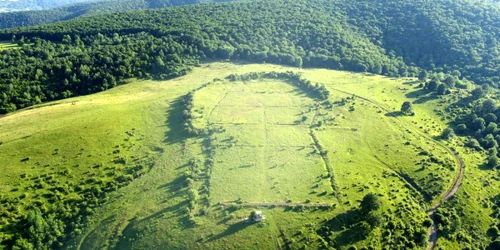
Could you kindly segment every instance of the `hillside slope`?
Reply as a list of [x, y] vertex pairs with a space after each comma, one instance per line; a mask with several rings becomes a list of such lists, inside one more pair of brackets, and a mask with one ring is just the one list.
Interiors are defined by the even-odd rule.
[[[189, 69], [189, 65], [197, 64], [200, 60], [225, 59], [276, 63], [288, 65], [368, 71], [396, 75], [401, 67], [414, 74], [418, 73], [415, 67], [406, 67], [400, 59], [386, 55], [385, 50], [373, 44], [366, 38], [352, 30], [342, 15], [333, 15], [321, 9], [316, 9], [320, 4], [314, 5], [304, 2], [271, 2], [197, 5], [168, 9], [130, 12], [107, 15], [36, 27], [36, 31], [29, 29], [4, 30], [0, 37], [9, 38], [13, 35], [24, 40], [29, 37], [41, 37], [33, 41], [33, 45], [26, 44], [17, 50], [6, 50], [0, 63], [3, 67], [0, 71], [2, 86], [5, 94], [0, 102], [0, 110], [6, 112], [48, 100], [60, 99], [71, 96], [94, 93], [114, 86], [126, 77], [151, 77], [165, 79], [185, 74]], [[30, 65], [43, 65], [42, 69]]]
[[[438, 230], [437, 246], [446, 249], [482, 249], [498, 243], [500, 210], [498, 178], [500, 131], [497, 124], [500, 111], [496, 104], [500, 76], [499, 7], [490, 1], [449, 0], [425, 1], [274, 0], [259, 2], [218, 3], [100, 15], [51, 24], [0, 31], [0, 39], [14, 42], [0, 41], [0, 113], [13, 113], [0, 118], [0, 158], [3, 164], [0, 228], [0, 248], [72, 248], [83, 249], [232, 248], [326, 248], [347, 249], [352, 246], [397, 249], [424, 248], [430, 235], [425, 231], [431, 227]], [[382, 209], [364, 219], [357, 205], [369, 193], [379, 194]], [[263, 205], [268, 221], [252, 226], [244, 221], [254, 207]], [[470, 138], [441, 133], [455, 121], [463, 126], [455, 131]]]
[[193, 4], [216, 2], [229, 2], [234, 0], [113, 0], [111, 1], [95, 1], [78, 3], [50, 9], [37, 11], [23, 11], [4, 13], [0, 13], [0, 29], [18, 27], [29, 26], [52, 23], [60, 21], [70, 20], [75, 18], [103, 14], [107, 14], [126, 11], [159, 8], [163, 8], [182, 5]]
[[0, 7], [8, 11], [14, 11], [37, 10], [41, 10], [53, 8], [61, 6], [75, 3], [93, 1], [91, 0], [0, 0]]
[[[386, 114], [406, 100], [405, 94], [420, 91], [411, 80], [320, 69], [302, 69], [269, 64], [249, 64], [213, 63], [201, 65], [185, 76], [167, 81], [135, 81], [98, 94], [74, 98], [12, 114], [0, 119], [0, 148], [4, 174], [0, 179], [4, 192], [0, 222], [0, 235], [4, 247], [83, 249], [156, 249], [164, 247], [175, 249], [269, 249], [277, 245], [293, 249], [304, 247], [347, 249], [351, 246], [398, 249], [425, 246], [427, 238], [426, 211], [430, 203], [446, 190], [455, 173], [452, 156], [422, 132], [414, 122], [432, 121], [431, 136], [442, 126], [432, 109], [439, 108], [436, 100], [426, 105], [415, 105], [416, 116], [396, 118]], [[367, 224], [357, 208], [360, 200], [368, 193], [380, 194], [381, 209], [375, 215], [378, 222]], [[267, 221], [252, 225], [243, 220], [254, 209], [263, 210]], [[486, 228], [472, 232], [459, 231], [477, 236], [475, 246], [484, 245]], [[277, 75], [301, 75], [303, 85]], [[190, 117], [201, 132], [196, 135], [189, 130]], [[319, 88], [327, 91], [327, 96], [316, 95]], [[414, 180], [414, 188], [401, 175]], [[317, 82], [321, 87], [306, 87]], [[191, 94], [193, 102], [186, 101]]]
[[[385, 0], [348, 2], [344, 0], [331, 1], [315, 0], [311, 1], [275, 1], [183, 6], [179, 8], [130, 12], [76, 19], [71, 21], [33, 27], [19, 28], [0, 31], [0, 40], [25, 39], [37, 37], [43, 39], [14, 51], [4, 51], [0, 62], [2, 66], [0, 84], [10, 88], [0, 101], [0, 111], [6, 112], [48, 100], [58, 99], [74, 95], [93, 93], [110, 86], [109, 82], [132, 76], [166, 78], [185, 73], [187, 62], [192, 64], [205, 59], [225, 59], [275, 63], [308, 67], [321, 67], [359, 71], [365, 71], [393, 76], [417, 75], [421, 69], [437, 72], [454, 72], [459, 78], [472, 80], [479, 84], [497, 85], [500, 79], [500, 45], [496, 40], [499, 35], [500, 7], [490, 2], [483, 2], [472, 5], [469, 1], [401, 1], [394, 3]], [[59, 69], [61, 64], [77, 68], [85, 67], [84, 71], [63, 71]], [[82, 48], [90, 58], [83, 60], [76, 56]], [[139, 53], [143, 57], [133, 58], [134, 64], [130, 65], [134, 53]], [[116, 60], [118, 54], [123, 54], [124, 63]], [[149, 46], [145, 41], [156, 40], [155, 46]], [[104, 59], [103, 55], [115, 56], [114, 60]], [[39, 73], [34, 65], [45, 65]], [[78, 86], [83, 78], [87, 86]], [[107, 65], [103, 69], [94, 65]], [[64, 47], [59, 44], [64, 39]], [[21, 97], [25, 92], [30, 95]]]

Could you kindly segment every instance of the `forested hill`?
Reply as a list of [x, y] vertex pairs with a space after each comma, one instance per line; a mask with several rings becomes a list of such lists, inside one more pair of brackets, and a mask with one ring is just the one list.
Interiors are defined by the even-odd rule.
[[9, 40], [13, 37], [23, 45], [20, 49], [2, 51], [0, 57], [0, 112], [8, 112], [44, 101], [97, 92], [114, 86], [129, 77], [159, 78], [164, 79], [184, 74], [201, 60], [242, 60], [254, 62], [264, 62], [307, 67], [318, 67], [370, 72], [392, 76], [418, 75], [420, 68], [432, 71], [461, 72], [462, 78], [473, 79], [476, 83], [497, 86], [500, 81], [500, 46], [497, 41], [500, 37], [500, 11], [497, 3], [482, 1], [473, 3], [467, 0], [413, 1], [365, 0], [351, 1], [343, 0], [277, 1], [270, 0], [262, 2], [223, 3], [203, 5], [192, 5], [165, 9], [127, 12], [78, 19], [53, 24], [0, 31], [0, 39]]
[[29, 9], [30, 10], [40, 10], [54, 8], [59, 6], [88, 1], [92, 0], [19, 0], [15, 1], [11, 0], [0, 0], [0, 7], [4, 8], [10, 11], [16, 11]]
[[95, 1], [78, 3], [64, 6], [52, 9], [37, 11], [22, 11], [16, 12], [0, 13], [0, 29], [8, 28], [29, 26], [52, 23], [62, 21], [70, 20], [75, 18], [103, 14], [107, 14], [132, 10], [136, 10], [156, 8], [162, 8], [182, 5], [215, 2], [228, 2], [234, 0], [118, 0]]

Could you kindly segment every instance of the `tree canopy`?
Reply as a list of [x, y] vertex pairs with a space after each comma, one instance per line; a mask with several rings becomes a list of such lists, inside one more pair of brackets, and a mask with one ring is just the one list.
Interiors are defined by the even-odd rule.
[[[418, 76], [425, 80], [431, 72], [446, 72], [451, 77], [430, 80], [428, 90], [446, 94], [451, 86], [466, 78], [479, 84], [497, 86], [500, 79], [500, 46], [494, 38], [499, 36], [500, 7], [487, 1], [473, 4], [467, 0], [413, 1], [375, 1], [315, 0], [309, 1], [271, 0], [263, 2], [219, 3], [183, 6], [174, 8], [118, 13], [31, 27], [0, 30], [0, 40], [14, 40], [23, 46], [19, 49], [3, 50], [0, 54], [0, 112], [5, 113], [42, 102], [102, 91], [121, 83], [126, 78], [132, 77], [166, 79], [187, 73], [191, 67], [205, 60], [225, 60], [274, 63], [299, 67], [317, 67], [374, 73], [390, 76]], [[182, 3], [177, 1], [147, 1], [147, 7], [163, 7]]]

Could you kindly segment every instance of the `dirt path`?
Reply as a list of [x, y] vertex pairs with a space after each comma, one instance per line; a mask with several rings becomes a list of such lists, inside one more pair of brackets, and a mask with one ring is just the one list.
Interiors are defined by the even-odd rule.
[[230, 202], [220, 202], [222, 203], [218, 203], [222, 206], [234, 206], [255, 207], [294, 207], [299, 206], [310, 207], [314, 207], [327, 208], [332, 207], [333, 204], [327, 203], [298, 203], [276, 202], [248, 202], [244, 203]]
[[[425, 138], [432, 141], [444, 149], [453, 156], [455, 162], [458, 169], [453, 179], [452, 183], [446, 191], [442, 194], [440, 199], [435, 203], [431, 207], [428, 211], [429, 217], [433, 220], [433, 224], [429, 230], [429, 242], [428, 249], [431, 250], [435, 247], [437, 240], [437, 224], [435, 218], [435, 212], [443, 202], [449, 199], [455, 195], [459, 189], [462, 183], [465, 169], [465, 165], [462, 160], [458, 155], [456, 151], [448, 147], [442, 143], [434, 139], [430, 136], [416, 129], [416, 133]], [[373, 104], [377, 106], [389, 114], [393, 111], [385, 107], [381, 104], [376, 101], [351, 93], [341, 90], [329, 87], [330, 89], [346, 94], [351, 95], [355, 97], [363, 100]], [[391, 115], [403, 124], [408, 125], [407, 122], [400, 119], [397, 116]]]

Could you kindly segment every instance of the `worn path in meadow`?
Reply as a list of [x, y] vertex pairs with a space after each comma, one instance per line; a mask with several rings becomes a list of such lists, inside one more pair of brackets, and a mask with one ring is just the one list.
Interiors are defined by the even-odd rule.
[[276, 202], [246, 202], [242, 203], [236, 202], [222, 202], [218, 205], [225, 206], [233, 206], [254, 207], [293, 207], [300, 206], [309, 207], [313, 207], [328, 208], [333, 206], [333, 204], [327, 203], [298, 203]]

